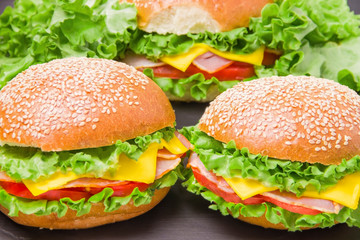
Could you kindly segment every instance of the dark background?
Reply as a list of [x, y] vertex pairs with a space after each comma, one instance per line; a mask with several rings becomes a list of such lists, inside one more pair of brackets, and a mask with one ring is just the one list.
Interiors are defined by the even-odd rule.
[[[211, 239], [264, 240], [262, 239], [293, 240], [318, 239], [336, 240], [343, 239], [345, 240], [360, 239], [360, 229], [356, 228], [350, 228], [343, 224], [329, 229], [319, 229], [293, 233], [284, 231], [265, 229], [235, 220], [231, 217], [224, 217], [220, 213], [208, 209], [208, 202], [200, 197], [192, 195], [182, 188], [180, 184], [176, 184], [172, 189], [165, 199], [151, 211], [134, 219], [90, 229], [65, 231], [55, 230], [51, 231], [21, 226], [13, 222], [4, 215], [0, 213], [0, 240], [16, 239], [20, 240], [33, 239], [69, 240], [82, 239], [102, 239], [106, 240], [115, 239], [128, 239], [137, 240], [156, 239], [160, 240], [167, 239], [181, 240], [194, 239]], [[196, 124], [198, 120], [201, 116], [207, 104], [185, 103], [172, 103], [177, 115], [177, 127], [179, 127]], [[360, 0], [349, 0], [349, 5], [356, 13], [360, 13]], [[12, 4], [14, 0], [0, 0], [0, 14], [5, 7]]]

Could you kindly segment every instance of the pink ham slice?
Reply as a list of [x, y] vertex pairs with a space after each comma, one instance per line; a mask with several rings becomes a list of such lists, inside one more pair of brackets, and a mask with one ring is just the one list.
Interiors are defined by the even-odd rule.
[[316, 210], [327, 213], [333, 213], [338, 214], [340, 210], [341, 210], [343, 206], [332, 201], [327, 200], [323, 199], [319, 199], [304, 197], [297, 198], [294, 194], [286, 193], [277, 191], [273, 191], [271, 192], [267, 192], [260, 195], [288, 204], [299, 206]]
[[209, 73], [214, 73], [226, 68], [227, 67], [231, 65], [234, 61], [229, 60], [219, 56], [209, 51], [194, 59], [193, 64], [200, 69]]
[[0, 181], [7, 182], [16, 182], [16, 181], [12, 179], [4, 172], [0, 171]]
[[[333, 213], [337, 214], [341, 210], [343, 206], [339, 204], [329, 200], [312, 198], [304, 197], [297, 198], [294, 194], [290, 193], [275, 191], [270, 192], [266, 192], [255, 196], [262, 196], [263, 200], [269, 202], [275, 202], [271, 200], [273, 199], [283, 203], [307, 208], [327, 213]], [[203, 177], [207, 178], [208, 181], [216, 183], [219, 188], [224, 191], [230, 194], [236, 194], [234, 191], [222, 177], [217, 176], [213, 173], [207, 170], [206, 168], [199, 158], [197, 154], [193, 152], [190, 156], [188, 162], [188, 166], [199, 169]]]
[[148, 60], [145, 56], [136, 54], [131, 52], [128, 52], [125, 57], [122, 61], [123, 62], [127, 64], [136, 68], [136, 69], [143, 68], [148, 68], [157, 67], [165, 65], [165, 63], [160, 61], [158, 62], [154, 62], [150, 60]]
[[155, 179], [159, 179], [160, 178], [170, 171], [174, 169], [180, 164], [181, 160], [181, 158], [176, 158], [178, 159], [166, 160], [158, 160], [157, 163], [156, 171], [156, 175]]
[[216, 176], [215, 174], [207, 170], [205, 166], [199, 158], [197, 154], [194, 152], [192, 152], [188, 160], [188, 166], [190, 166], [194, 168], [197, 168], [203, 176], [207, 178], [207, 180], [214, 183], [223, 191], [230, 194], [235, 194], [234, 190], [230, 187], [230, 185], [226, 182], [224, 178]]
[[81, 178], [74, 180], [60, 187], [63, 188], [67, 188], [86, 187], [92, 187], [101, 188], [105, 187], [118, 185], [128, 183], [125, 181], [115, 181], [98, 178]]
[[178, 158], [183, 154], [173, 154], [169, 152], [169, 151], [165, 149], [160, 149], [162, 150], [159, 150], [157, 155], [158, 159], [171, 159], [169, 160]]
[[186, 148], [192, 150], [194, 148], [192, 144], [188, 141], [189, 140], [177, 131], [174, 132], [175, 135]]

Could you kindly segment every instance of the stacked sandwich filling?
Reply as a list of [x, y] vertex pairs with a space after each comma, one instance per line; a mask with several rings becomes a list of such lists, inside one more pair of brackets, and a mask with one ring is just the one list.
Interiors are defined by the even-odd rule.
[[[246, 205], [254, 205], [269, 202], [290, 212], [306, 215], [315, 215], [323, 213], [331, 213], [338, 214], [345, 207], [357, 212], [360, 195], [360, 156], [354, 156], [351, 160], [344, 161], [339, 165], [327, 165], [295, 162], [271, 158], [257, 154], [251, 154], [247, 148], [237, 149], [234, 142], [224, 143], [218, 141], [201, 131], [196, 127], [182, 129], [183, 134], [188, 137], [195, 148], [188, 161], [188, 165], [192, 170], [191, 176], [185, 184], [190, 192], [204, 193], [205, 189], [216, 194], [211, 198], [205, 194], [201, 194], [207, 199], [221, 205], [218, 206], [226, 216], [227, 215], [225, 202]], [[236, 218], [239, 208], [231, 207], [232, 213]], [[223, 201], [214, 196], [222, 197]]]
[[[20, 147], [5, 145], [1, 147], [1, 157], [0, 164], [2, 171], [0, 175], [1, 197], [0, 204], [6, 207], [15, 204], [16, 208], [10, 207], [10, 216], [16, 216], [19, 211], [23, 213], [45, 215], [56, 212], [60, 218], [65, 212], [62, 205], [63, 201], [80, 215], [86, 214], [90, 209], [89, 203], [101, 202], [105, 200], [109, 203], [104, 211], [113, 211], [128, 203], [131, 199], [135, 200], [135, 206], [149, 203], [155, 190], [174, 185], [180, 175], [180, 168], [181, 156], [189, 149], [183, 145], [188, 144], [181, 135], [172, 128], [165, 128], [151, 134], [123, 142], [119, 141], [114, 145], [98, 148], [56, 152], [44, 152], [37, 148]], [[47, 202], [42, 200], [56, 201], [49, 206]], [[122, 203], [114, 205], [109, 202], [116, 202]], [[177, 136], [185, 143], [183, 144]]]
[[238, 85], [218, 97], [206, 111], [198, 126], [185, 128], [181, 131], [194, 146], [194, 152], [189, 156], [188, 166], [192, 171], [188, 172], [189, 178], [184, 184], [190, 192], [199, 194], [214, 204], [209, 207], [220, 211], [224, 215], [230, 214], [237, 218], [258, 217], [265, 217], [272, 227], [278, 224], [291, 231], [315, 227], [329, 227], [337, 223], [346, 223], [350, 226], [359, 226], [360, 170], [360, 158], [358, 152], [359, 121], [356, 116], [359, 99], [356, 93], [329, 81], [310, 78], [289, 76], [282, 78], [266, 78]]

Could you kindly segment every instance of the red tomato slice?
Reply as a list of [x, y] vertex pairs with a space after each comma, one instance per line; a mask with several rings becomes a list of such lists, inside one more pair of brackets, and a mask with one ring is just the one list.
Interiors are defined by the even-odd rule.
[[[155, 77], [161, 77], [175, 79], [179, 79], [186, 78], [190, 76], [189, 74], [181, 71], [169, 65], [162, 65], [164, 66], [152, 67], [151, 68], [153, 71]], [[137, 70], [141, 71], [141, 72], [146, 68], [138, 68]]]
[[308, 208], [294, 205], [286, 203], [270, 198], [266, 196], [262, 196], [264, 200], [282, 208], [291, 212], [297, 213], [305, 215], [316, 215], [323, 212], [321, 212], [321, 211]]
[[197, 168], [192, 168], [193, 173], [195, 178], [200, 184], [208, 189], [228, 202], [240, 203], [248, 205], [260, 204], [264, 202], [268, 202], [280, 207], [291, 212], [297, 213], [305, 215], [316, 215], [322, 212], [321, 211], [315, 210], [308, 208], [294, 205], [285, 203], [269, 197], [260, 195], [256, 195], [245, 200], [241, 200], [239, 196], [234, 193], [230, 193], [226, 192], [220, 188], [219, 188], [217, 184], [208, 180], [205, 176], [203, 176]]
[[235, 62], [226, 68], [212, 74], [209, 73], [199, 69], [195, 65], [191, 64], [186, 71], [189, 75], [190, 76], [197, 73], [202, 73], [205, 77], [207, 79], [211, 79], [212, 77], [216, 77], [219, 81], [240, 80], [241, 80], [254, 76], [255, 74], [253, 65], [245, 63], [237, 62]]
[[81, 188], [67, 189], [51, 190], [47, 192], [37, 196], [34, 196], [23, 183], [15, 183], [1, 182], [0, 184], [2, 188], [10, 194], [13, 195], [24, 198], [33, 199], [59, 200], [60, 199], [66, 197], [68, 197], [73, 200], [78, 200], [84, 198], [88, 198], [92, 195], [90, 193], [86, 192]]
[[[195, 65], [191, 64], [185, 72], [183, 72], [169, 65], [166, 65], [152, 68], [154, 73], [154, 77], [165, 77], [173, 79], [180, 79], [189, 77], [197, 73], [202, 73], [206, 79], [210, 79], [215, 76], [219, 81], [236, 80], [242, 80], [251, 77], [255, 75], [254, 69], [252, 65], [244, 63], [234, 62], [233, 64], [226, 68], [212, 74], [206, 72], [196, 67]], [[143, 71], [143, 68], [139, 68], [138, 70]]]
[[[83, 198], [88, 198], [97, 193], [101, 192], [105, 188], [70, 188], [51, 190], [40, 195], [34, 196], [23, 183], [0, 182], [1, 187], [7, 192], [12, 195], [24, 198], [31, 199], [59, 200], [62, 198], [68, 197], [73, 200], [79, 200]], [[109, 187], [114, 190], [113, 196], [126, 196], [130, 194], [137, 186], [140, 191], [144, 191], [151, 185], [149, 184], [133, 182], [128, 182], [128, 183]]]

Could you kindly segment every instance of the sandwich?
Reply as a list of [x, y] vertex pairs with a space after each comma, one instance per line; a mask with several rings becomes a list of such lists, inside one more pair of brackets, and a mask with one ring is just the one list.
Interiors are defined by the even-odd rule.
[[189, 158], [187, 180], [184, 184], [188, 191], [200, 195], [211, 202], [210, 209], [219, 210], [223, 215], [230, 215], [243, 221], [267, 228], [282, 229], [291, 231], [330, 227], [338, 223], [345, 223], [350, 226], [360, 227], [359, 189], [360, 185], [360, 123], [359, 116], [360, 96], [354, 91], [345, 86], [330, 80], [305, 76], [289, 76], [285, 77], [270, 77], [241, 83], [219, 95], [206, 110], [197, 126], [184, 128], [181, 132], [193, 144], [194, 149]]
[[86, 58], [67, 58], [33, 66], [18, 75], [0, 91], [0, 210], [17, 223], [34, 227], [54, 229], [69, 229], [88, 228], [133, 218], [148, 211], [159, 203], [181, 175], [181, 157], [189, 145], [182, 135], [174, 131], [175, 115], [170, 103], [160, 88], [144, 75], [133, 68], [113, 60]]
[[234, 0], [217, 1], [209, 0], [198, 1], [158, 0], [145, 1], [139, 0], [121, 0], [121, 2], [133, 3], [138, 11], [137, 20], [138, 27], [133, 34], [123, 61], [143, 72], [157, 83], [166, 93], [170, 100], [189, 101], [208, 101], [214, 99], [218, 94], [242, 81], [246, 81], [266, 76], [281, 75], [302, 75], [309, 74], [319, 77], [326, 77], [352, 87], [356, 92], [360, 90], [357, 84], [358, 68], [354, 63], [360, 56], [355, 49], [360, 42], [359, 18], [351, 12], [345, 0], [318, 1], [304, 0], [262, 0], [252, 1], [242, 0], [238, 1]]

